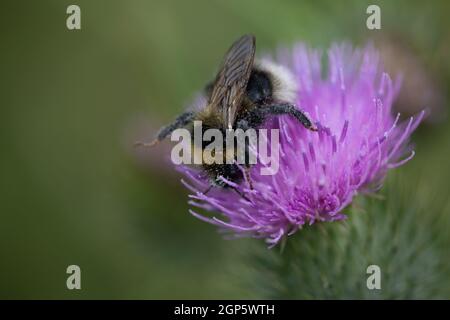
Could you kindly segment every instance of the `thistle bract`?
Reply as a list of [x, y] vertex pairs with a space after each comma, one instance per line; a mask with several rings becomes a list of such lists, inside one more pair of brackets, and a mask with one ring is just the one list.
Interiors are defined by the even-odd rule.
[[[271, 245], [275, 245], [283, 237], [294, 233], [305, 225], [321, 221], [334, 221], [344, 219], [343, 210], [358, 192], [372, 192], [380, 188], [388, 170], [402, 165], [415, 155], [408, 138], [422, 120], [423, 114], [399, 122], [400, 115], [392, 115], [391, 108], [401, 83], [392, 80], [382, 69], [377, 52], [370, 46], [363, 49], [354, 49], [348, 44], [333, 45], [326, 56], [300, 43], [292, 49], [281, 50], [274, 61], [288, 68], [294, 75], [298, 86], [297, 106], [306, 111], [319, 128], [318, 132], [308, 131], [295, 120], [287, 115], [270, 119], [263, 127], [279, 129], [279, 169], [274, 175], [261, 175], [257, 168], [264, 165], [259, 163], [251, 168], [252, 191], [249, 187], [249, 182], [245, 181], [237, 185], [229, 181], [225, 181], [242, 194], [228, 189], [212, 188], [206, 195], [202, 192], [208, 189], [209, 183], [202, 172], [186, 166], [179, 166], [180, 171], [187, 177], [181, 181], [192, 191], [190, 204], [196, 208], [190, 211], [195, 217], [218, 226], [232, 237], [249, 236], [263, 238]], [[207, 215], [206, 211], [214, 212]]]

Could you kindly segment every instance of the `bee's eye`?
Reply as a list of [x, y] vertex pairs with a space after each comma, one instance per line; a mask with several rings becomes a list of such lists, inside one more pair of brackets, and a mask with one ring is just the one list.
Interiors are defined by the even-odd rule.
[[270, 97], [272, 90], [272, 86], [270, 82], [269, 76], [264, 72], [258, 71], [253, 71], [249, 80], [247, 87], [247, 94], [250, 100], [254, 102], [261, 102], [265, 100]]

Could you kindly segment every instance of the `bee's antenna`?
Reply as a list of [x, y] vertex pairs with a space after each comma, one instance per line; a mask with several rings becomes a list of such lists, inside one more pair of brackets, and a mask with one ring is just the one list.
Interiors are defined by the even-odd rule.
[[212, 189], [213, 185], [211, 183], [208, 188], [203, 192], [203, 195], [205, 195]]
[[134, 147], [152, 147], [156, 145], [160, 142], [158, 139], [157, 139], [153, 140], [153, 141], [149, 143], [143, 142], [138, 141], [134, 143]]
[[249, 202], [251, 202], [251, 200], [247, 197], [239, 190], [237, 188], [229, 186], [233, 189], [231, 190], [233, 190], [238, 194], [244, 199], [248, 201]]

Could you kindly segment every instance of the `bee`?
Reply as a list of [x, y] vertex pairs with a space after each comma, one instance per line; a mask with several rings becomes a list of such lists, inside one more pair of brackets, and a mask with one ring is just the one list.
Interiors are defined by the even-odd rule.
[[[234, 42], [226, 53], [220, 68], [214, 80], [206, 86], [204, 91], [207, 98], [207, 103], [201, 111], [188, 111], [180, 115], [170, 124], [160, 129], [154, 141], [150, 143], [143, 143], [137, 142], [138, 145], [153, 146], [167, 137], [176, 129], [190, 126], [192, 131], [194, 121], [202, 121], [202, 131], [212, 128], [218, 129], [225, 134], [226, 129], [241, 129], [245, 131], [251, 128], [256, 129], [262, 126], [267, 118], [271, 116], [289, 115], [295, 119], [308, 130], [317, 131], [317, 127], [302, 110], [295, 106], [296, 94], [296, 86], [294, 78], [287, 69], [271, 62], [255, 60], [256, 40], [253, 35], [244, 35]], [[245, 177], [253, 189], [248, 171], [250, 165], [246, 162], [244, 171], [236, 164], [224, 164], [208, 164], [204, 163], [201, 165], [210, 180], [210, 186], [205, 193], [209, 191], [213, 186], [225, 188], [233, 188], [221, 178], [239, 184]]]

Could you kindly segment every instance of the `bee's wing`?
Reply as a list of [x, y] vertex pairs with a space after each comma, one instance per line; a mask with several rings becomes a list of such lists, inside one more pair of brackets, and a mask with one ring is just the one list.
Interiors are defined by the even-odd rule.
[[216, 109], [221, 113], [224, 126], [231, 128], [234, 123], [244, 93], [251, 73], [255, 52], [255, 37], [252, 35], [245, 35], [235, 41], [226, 54], [220, 70], [217, 75], [210, 98], [209, 105]]

